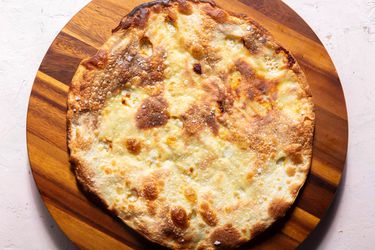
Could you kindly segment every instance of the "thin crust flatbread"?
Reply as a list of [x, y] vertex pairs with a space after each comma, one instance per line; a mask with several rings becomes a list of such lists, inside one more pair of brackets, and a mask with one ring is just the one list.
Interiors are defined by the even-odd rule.
[[68, 144], [77, 179], [87, 191], [95, 195], [124, 222], [150, 240], [173, 249], [232, 249], [251, 239], [269, 227], [274, 221], [283, 216], [294, 201], [307, 176], [311, 162], [314, 115], [312, 99], [306, 79], [295, 58], [262, 27], [244, 15], [237, 15], [221, 9], [211, 1], [166, 0], [142, 4], [124, 18], [108, 40], [93, 57], [82, 61], [72, 81], [68, 99]]

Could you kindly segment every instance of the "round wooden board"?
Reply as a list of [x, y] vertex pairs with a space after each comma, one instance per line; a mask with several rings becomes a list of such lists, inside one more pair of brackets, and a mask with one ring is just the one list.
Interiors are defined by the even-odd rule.
[[[30, 163], [35, 180], [45, 204], [55, 220], [68, 237], [79, 247], [90, 249], [153, 249], [159, 247], [149, 242], [92, 202], [79, 190], [68, 160], [66, 137], [66, 99], [70, 82], [80, 61], [84, 58], [92, 56], [111, 34], [111, 31], [128, 12], [143, 1], [123, 0], [94, 0], [75, 15], [57, 36], [47, 53], [37, 73], [30, 98], [27, 122], [27, 140]], [[243, 249], [253, 248], [258, 249], [295, 249], [317, 225], [327, 210], [339, 185], [346, 157], [348, 124], [344, 97], [338, 76], [327, 52], [315, 34], [303, 20], [280, 0], [216, 0], [219, 6], [237, 13], [245, 13], [268, 29], [275, 37], [281, 43], [294, 54], [306, 74], [311, 87], [316, 110], [316, 125], [314, 142], [312, 168], [306, 183], [295, 204], [286, 217], [258, 238], [244, 246]]]

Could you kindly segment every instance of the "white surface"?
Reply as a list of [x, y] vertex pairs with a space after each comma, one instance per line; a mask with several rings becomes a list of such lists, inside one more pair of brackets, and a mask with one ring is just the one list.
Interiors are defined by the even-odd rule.
[[[72, 249], [72, 245], [57, 227], [42, 204], [29, 170], [26, 146], [25, 127], [28, 98], [36, 71], [51, 42], [63, 26], [89, 0], [40, 0], [36, 1], [26, 0], [0, 0], [0, 195], [0, 249]], [[329, 219], [323, 221], [323, 225], [303, 247], [307, 249], [374, 249], [375, 241], [375, 172], [373, 165], [375, 161], [375, 104], [375, 0], [285, 0], [293, 9], [299, 13], [318, 35], [327, 48], [337, 68], [345, 93], [349, 115], [350, 135], [346, 176], [337, 201], [330, 213]]]

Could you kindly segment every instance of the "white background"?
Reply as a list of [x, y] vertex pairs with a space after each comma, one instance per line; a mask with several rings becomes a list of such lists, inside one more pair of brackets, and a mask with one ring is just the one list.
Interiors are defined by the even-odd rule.
[[[26, 148], [25, 127], [28, 99], [35, 74], [43, 57], [54, 38], [71, 17], [90, 1], [87, 0], [0, 0], [0, 249], [73, 249], [72, 245], [59, 229], [49, 215], [40, 199], [30, 172]], [[346, 172], [341, 189], [334, 205], [321, 225], [305, 243], [303, 249], [374, 249], [375, 241], [375, 79], [375, 0], [285, 0], [313, 29], [327, 48], [337, 68], [345, 93], [349, 115], [350, 133]]]

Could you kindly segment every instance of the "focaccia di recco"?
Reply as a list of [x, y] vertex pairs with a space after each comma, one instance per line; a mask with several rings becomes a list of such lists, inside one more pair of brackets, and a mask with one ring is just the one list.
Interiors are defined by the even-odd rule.
[[173, 249], [232, 249], [252, 239], [284, 215], [295, 200], [306, 179], [311, 163], [314, 114], [311, 94], [304, 74], [293, 56], [272, 37], [266, 30], [246, 16], [221, 9], [213, 1], [195, 0], [161, 0], [140, 5], [127, 15], [95, 55], [81, 62], [72, 80], [68, 98], [68, 143], [71, 161], [78, 181], [86, 191], [98, 197], [107, 208], [129, 226], [150, 240]]

